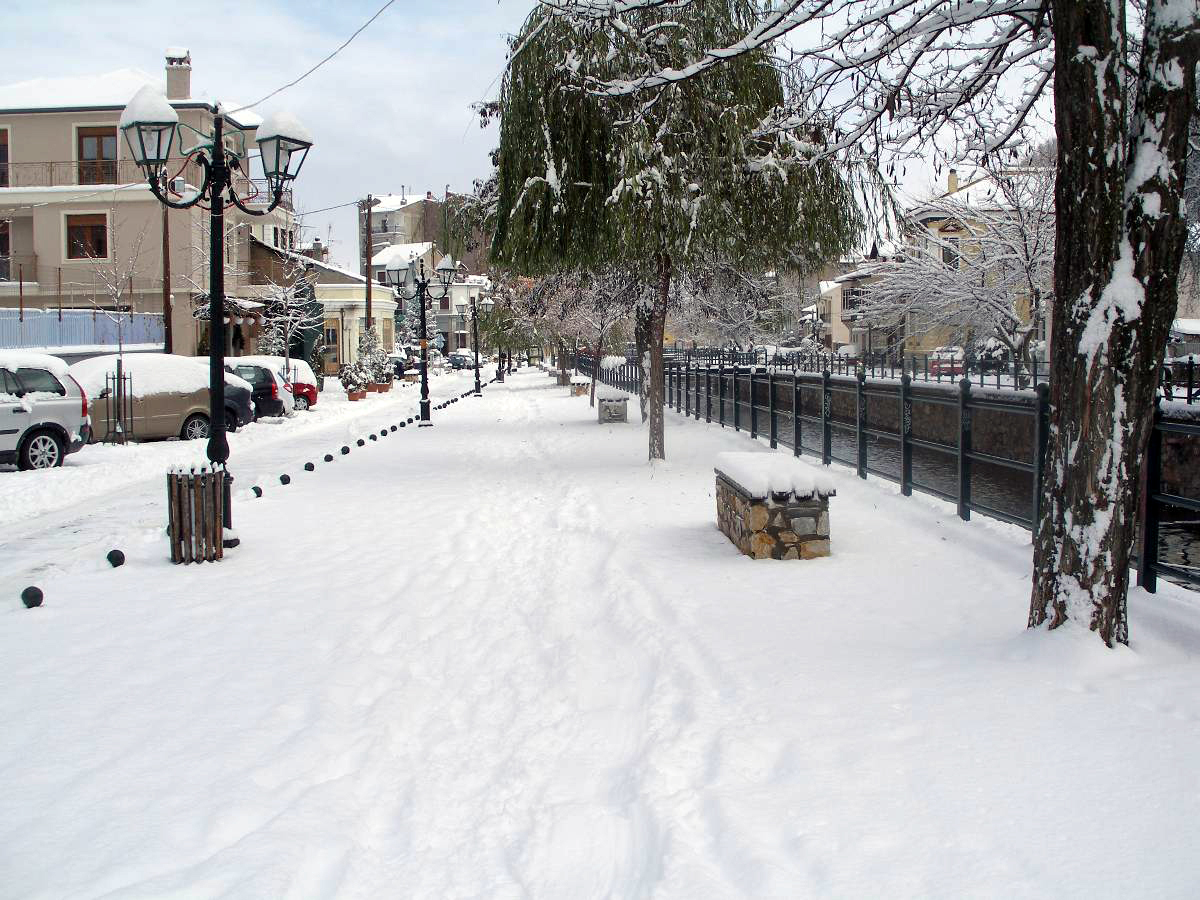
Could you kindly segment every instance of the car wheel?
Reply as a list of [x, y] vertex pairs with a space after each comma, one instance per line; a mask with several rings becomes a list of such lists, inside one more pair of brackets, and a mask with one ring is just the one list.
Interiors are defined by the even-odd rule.
[[180, 435], [182, 440], [193, 440], [206, 439], [209, 435], [209, 421], [208, 417], [201, 414], [194, 414], [187, 418], [183, 424]]
[[296, 411], [303, 411], [309, 409], [309, 402], [303, 395], [296, 395], [294, 398], [294, 407]]
[[231, 408], [226, 408], [225, 421], [225, 429], [226, 433], [236, 433], [240, 425], [240, 419], [236, 411]]
[[65, 449], [63, 441], [51, 431], [41, 430], [32, 433], [25, 441], [21, 447], [18, 463], [21, 470], [48, 469], [62, 465], [65, 454]]

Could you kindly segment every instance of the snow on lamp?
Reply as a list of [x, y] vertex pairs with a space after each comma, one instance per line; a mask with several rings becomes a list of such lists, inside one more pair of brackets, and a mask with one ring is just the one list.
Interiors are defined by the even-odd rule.
[[308, 151], [313, 143], [311, 136], [295, 116], [286, 112], [276, 112], [267, 118], [257, 130], [256, 141], [259, 147], [264, 174], [273, 193], [279, 193], [298, 175]]
[[448, 254], [441, 259], [436, 268], [436, 274], [439, 281], [443, 287], [449, 287], [457, 273], [457, 268], [453, 260]]
[[133, 159], [146, 173], [148, 177], [154, 177], [168, 161], [179, 122], [178, 114], [159, 90], [146, 84], [137, 92], [123, 111], [119, 124]]
[[399, 289], [405, 286], [408, 279], [409, 265], [401, 260], [398, 254], [394, 254], [385, 267], [386, 275], [389, 285], [394, 289]]

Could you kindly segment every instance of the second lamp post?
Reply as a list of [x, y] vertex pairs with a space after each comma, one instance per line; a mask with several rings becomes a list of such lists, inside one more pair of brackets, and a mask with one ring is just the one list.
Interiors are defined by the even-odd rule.
[[441, 294], [436, 296], [429, 290], [431, 280], [425, 270], [423, 260], [412, 259], [406, 265], [397, 258], [387, 265], [386, 274], [390, 285], [405, 303], [415, 300], [419, 306], [420, 347], [421, 351], [421, 392], [419, 422], [420, 427], [431, 427], [428, 370], [427, 305], [430, 300], [440, 300], [449, 296], [451, 286], [458, 269], [453, 261], [447, 254], [436, 267], [436, 278], [441, 287]]

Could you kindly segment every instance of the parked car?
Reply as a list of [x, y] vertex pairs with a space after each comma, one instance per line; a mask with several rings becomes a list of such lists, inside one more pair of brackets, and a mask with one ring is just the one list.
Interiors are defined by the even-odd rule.
[[256, 419], [266, 416], [282, 416], [290, 414], [294, 408], [292, 395], [282, 375], [275, 371], [271, 366], [247, 362], [242, 358], [235, 358], [227, 363], [226, 370], [249, 383], [252, 391]]
[[939, 376], [944, 375], [951, 376], [964, 374], [965, 368], [964, 364], [965, 354], [963, 348], [958, 346], [943, 346], [936, 348], [929, 356], [928, 362], [930, 375]]
[[[182, 439], [207, 439], [209, 432], [209, 372], [207, 359], [158, 353], [128, 353], [123, 356], [122, 371], [127, 378], [126, 390], [118, 390], [116, 382], [118, 355], [114, 354], [85, 359], [72, 365], [67, 371], [93, 399], [91, 406], [93, 425], [90, 438], [93, 442], [102, 440], [119, 426], [129, 439], [137, 441], [178, 437]], [[226, 430], [233, 431], [254, 419], [250, 385], [235, 375], [226, 374], [224, 396]]]
[[470, 350], [464, 350], [460, 349], [450, 352], [448, 359], [450, 366], [455, 369], [468, 369], [473, 367], [474, 355]]
[[285, 358], [281, 356], [254, 355], [239, 357], [235, 360], [234, 364], [247, 363], [269, 367], [285, 381], [287, 390], [291, 393], [295, 410], [305, 410], [317, 403], [318, 390], [316, 377], [308, 363], [301, 359]]
[[17, 351], [0, 351], [0, 464], [15, 464], [23, 470], [51, 468], [61, 466], [66, 455], [80, 449], [90, 438], [90, 419], [87, 393], [71, 375], [64, 361], [50, 355]]

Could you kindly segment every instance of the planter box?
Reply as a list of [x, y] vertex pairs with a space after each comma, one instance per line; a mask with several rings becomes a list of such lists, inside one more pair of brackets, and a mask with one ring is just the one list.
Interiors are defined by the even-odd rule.
[[360, 391], [347, 391], [347, 400], [354, 401], [365, 399], [367, 392], [365, 389]]
[[385, 393], [390, 391], [391, 387], [391, 383], [377, 383], [372, 386], [375, 392], [380, 393]]
[[830, 555], [829, 497], [836, 495], [826, 475], [797, 460], [774, 453], [719, 453], [715, 470], [718, 527], [742, 553], [755, 559], [811, 559]]

